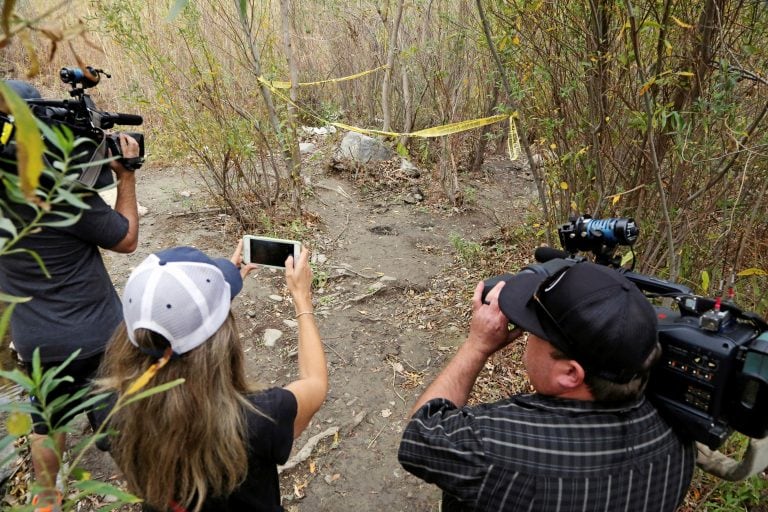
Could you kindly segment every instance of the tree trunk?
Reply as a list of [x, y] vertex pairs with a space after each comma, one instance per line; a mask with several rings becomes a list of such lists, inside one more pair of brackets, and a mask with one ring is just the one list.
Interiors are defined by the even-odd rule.
[[298, 97], [298, 71], [293, 54], [290, 17], [291, 0], [280, 0], [280, 10], [283, 34], [283, 46], [289, 68], [291, 85], [290, 92], [290, 102], [287, 107], [288, 115], [288, 134], [290, 157], [293, 163], [290, 167], [291, 193], [292, 206], [295, 214], [300, 215], [302, 210], [301, 205], [302, 184], [301, 173], [301, 158], [298, 145], [297, 128], [297, 117], [296, 104]]
[[391, 131], [391, 110], [390, 103], [391, 89], [392, 71], [397, 51], [398, 34], [404, 8], [404, 0], [398, 0], [396, 13], [392, 29], [389, 35], [389, 45], [387, 51], [387, 55], [386, 66], [382, 86], [383, 131]]
[[[275, 133], [289, 176], [293, 176], [301, 170], [296, 166], [299, 164], [292, 156], [291, 143], [286, 138], [277, 113], [270, 88], [264, 83], [259, 81], [260, 92], [267, 108], [270, 125]], [[257, 78], [262, 76], [261, 65], [261, 59], [257, 43], [254, 39], [245, 8], [238, 0], [233, 0], [237, 11], [239, 15], [240, 24], [247, 42], [254, 74]], [[297, 145], [297, 141], [293, 139], [292, 144]]]

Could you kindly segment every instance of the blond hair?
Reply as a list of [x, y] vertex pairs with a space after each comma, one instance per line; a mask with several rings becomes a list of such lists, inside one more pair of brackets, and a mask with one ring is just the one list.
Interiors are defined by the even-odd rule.
[[[173, 500], [185, 508], [199, 511], [207, 496], [227, 496], [247, 477], [248, 457], [246, 411], [254, 408], [244, 395], [254, 391], [247, 383], [244, 370], [244, 356], [234, 319], [230, 313], [222, 327], [202, 345], [180, 357], [171, 360], [151, 381], [151, 385], [159, 385], [183, 377], [186, 383], [131, 404], [118, 411], [110, 421], [110, 427], [117, 431], [117, 436], [111, 440], [111, 454], [127, 480], [129, 488], [154, 508], [165, 511]], [[156, 357], [147, 355], [129, 342], [124, 322], [115, 333], [106, 351], [98, 383], [101, 388], [122, 392], [154, 362]], [[167, 346], [167, 341], [153, 331], [138, 329], [135, 336], [140, 348], [162, 352]]]

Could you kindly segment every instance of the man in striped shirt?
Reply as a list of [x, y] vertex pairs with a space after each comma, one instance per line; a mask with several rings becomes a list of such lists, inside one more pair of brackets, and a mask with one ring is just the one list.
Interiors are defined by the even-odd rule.
[[[636, 511], [659, 512], [675, 510], [685, 496], [694, 468], [694, 443], [673, 431], [644, 396], [648, 375], [661, 350], [657, 340], [655, 311], [636, 286], [613, 269], [582, 261], [548, 276], [530, 272], [520, 273], [494, 287], [482, 301], [483, 282], [476, 287], [469, 336], [452, 360], [417, 401], [412, 410], [413, 417], [404, 432], [398, 455], [404, 469], [444, 490], [442, 511]], [[478, 375], [489, 356], [525, 333], [529, 333], [523, 359], [534, 393], [514, 396], [496, 403], [466, 407], [467, 398]]]

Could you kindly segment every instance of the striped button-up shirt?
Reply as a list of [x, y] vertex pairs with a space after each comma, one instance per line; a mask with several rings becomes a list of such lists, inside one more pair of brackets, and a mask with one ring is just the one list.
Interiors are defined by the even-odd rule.
[[443, 510], [562, 512], [583, 511], [661, 512], [675, 510], [685, 496], [694, 468], [694, 443], [678, 437], [646, 399], [618, 407], [587, 401], [561, 399], [534, 394], [516, 396], [496, 403], [458, 409], [448, 400], [436, 399], [425, 404], [414, 416], [406, 428], [399, 449], [399, 460], [405, 469], [428, 482], [436, 484], [444, 491]]

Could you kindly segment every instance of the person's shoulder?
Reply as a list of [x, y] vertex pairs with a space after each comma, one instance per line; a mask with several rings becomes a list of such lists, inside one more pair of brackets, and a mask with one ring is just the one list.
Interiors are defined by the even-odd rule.
[[289, 390], [279, 387], [272, 387], [247, 395], [247, 399], [256, 411], [251, 411], [250, 416], [264, 417], [265, 415], [271, 418], [284, 415], [295, 416], [297, 407], [297, 402], [295, 396]]

